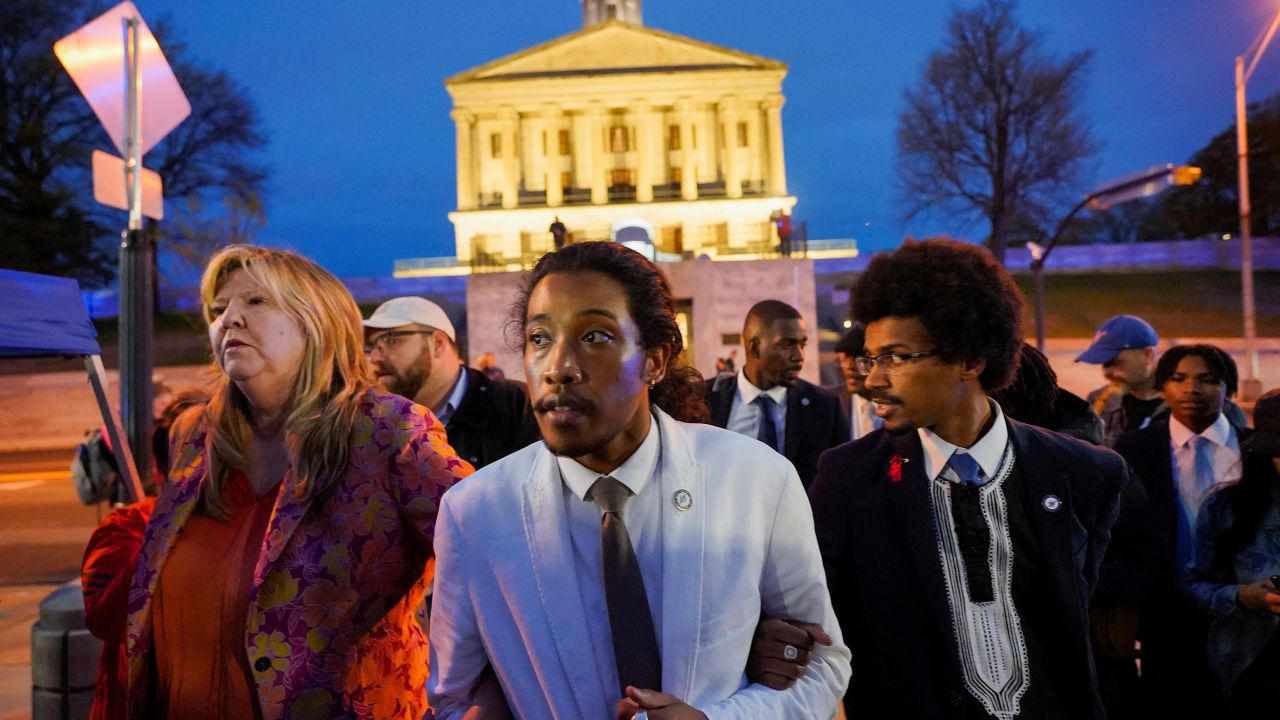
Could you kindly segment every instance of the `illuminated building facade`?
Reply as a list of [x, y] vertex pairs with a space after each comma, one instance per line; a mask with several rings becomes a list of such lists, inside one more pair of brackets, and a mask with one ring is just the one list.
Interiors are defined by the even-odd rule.
[[[778, 217], [790, 213], [797, 200], [787, 193], [781, 113], [786, 66], [781, 62], [641, 26], [640, 0], [584, 0], [584, 29], [446, 79], [456, 130], [457, 209], [448, 215], [455, 228], [457, 271], [519, 269], [554, 246], [550, 226], [558, 219], [566, 228], [566, 240], [613, 239], [630, 244], [650, 244], [657, 260], [699, 257], [746, 260], [778, 255]], [[397, 263], [397, 275], [431, 274], [429, 264]]]

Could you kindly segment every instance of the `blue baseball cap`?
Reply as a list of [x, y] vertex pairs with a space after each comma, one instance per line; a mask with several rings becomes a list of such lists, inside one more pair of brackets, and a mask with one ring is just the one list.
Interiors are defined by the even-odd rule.
[[1088, 348], [1076, 358], [1076, 362], [1102, 365], [1112, 361], [1122, 351], [1128, 349], [1153, 347], [1159, 344], [1159, 336], [1151, 325], [1139, 317], [1130, 315], [1119, 315], [1106, 320], [1100, 327]]

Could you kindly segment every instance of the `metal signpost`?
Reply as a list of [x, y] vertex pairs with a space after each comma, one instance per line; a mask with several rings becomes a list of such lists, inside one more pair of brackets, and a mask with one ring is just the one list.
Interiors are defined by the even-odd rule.
[[[163, 215], [159, 177], [142, 168], [142, 156], [190, 114], [191, 107], [149, 28], [132, 2], [123, 2], [56, 43], [53, 50], [103, 125], [124, 160], [94, 157], [95, 197], [102, 203], [128, 211], [128, 223], [120, 244], [119, 319], [121, 414], [137, 467], [146, 474], [152, 466], [151, 454], [152, 406], [152, 347], [155, 306], [155, 246], [144, 230], [143, 215], [157, 219]], [[123, 187], [117, 173], [123, 168]]]

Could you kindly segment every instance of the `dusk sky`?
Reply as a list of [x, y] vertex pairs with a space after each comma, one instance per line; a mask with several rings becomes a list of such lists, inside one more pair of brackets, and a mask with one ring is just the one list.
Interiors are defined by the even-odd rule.
[[[259, 241], [298, 249], [342, 276], [390, 275], [395, 258], [453, 255], [454, 238], [446, 213], [454, 207], [454, 130], [443, 80], [453, 74], [581, 28], [581, 5], [574, 0], [389, 0], [375, 3], [134, 0], [149, 22], [168, 14], [194, 57], [225, 69], [246, 88], [261, 112], [271, 142], [265, 158], [271, 170], [267, 202], [269, 222]], [[906, 235], [946, 233], [980, 241], [987, 229], [935, 219], [904, 224], [894, 188], [894, 135], [905, 89], [917, 80], [931, 51], [942, 46], [950, 3], [937, 0], [718, 0], [644, 0], [645, 25], [787, 62], [783, 117], [789, 191], [799, 199], [795, 218], [808, 222], [810, 239], [855, 237], [864, 251], [892, 247]], [[1081, 108], [1100, 146], [1087, 186], [1161, 162], [1182, 162], [1233, 121], [1233, 62], [1275, 13], [1278, 0], [1021, 0], [1016, 14], [1057, 55], [1092, 49]], [[1249, 98], [1256, 101], [1280, 89], [1280, 47], [1273, 47], [1249, 83]]]

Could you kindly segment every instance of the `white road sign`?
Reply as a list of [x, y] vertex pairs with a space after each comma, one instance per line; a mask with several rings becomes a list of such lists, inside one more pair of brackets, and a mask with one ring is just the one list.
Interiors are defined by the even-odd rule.
[[191, 106], [153, 35], [133, 3], [125, 1], [54, 44], [54, 52], [102, 123], [120, 154], [125, 155], [128, 130], [125, 126], [126, 81], [123, 21], [127, 18], [139, 18], [141, 122], [140, 154], [145, 154], [191, 113]]

